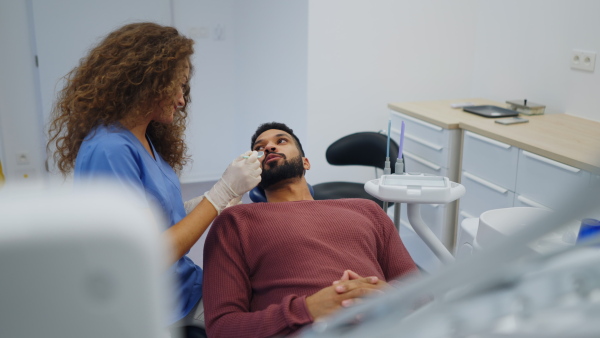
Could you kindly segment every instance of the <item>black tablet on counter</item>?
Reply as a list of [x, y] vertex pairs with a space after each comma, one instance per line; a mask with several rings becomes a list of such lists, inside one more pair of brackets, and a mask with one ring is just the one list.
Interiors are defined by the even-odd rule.
[[519, 113], [517, 111], [491, 105], [481, 105], [479, 106], [472, 106], [463, 108], [463, 111], [471, 113], [482, 116], [488, 118], [494, 118], [509, 117], [518, 116]]

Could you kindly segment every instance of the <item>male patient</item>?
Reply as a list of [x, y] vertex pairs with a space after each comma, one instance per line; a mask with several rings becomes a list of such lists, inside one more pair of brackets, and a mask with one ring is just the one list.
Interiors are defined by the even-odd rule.
[[313, 200], [304, 176], [310, 165], [299, 140], [285, 124], [273, 122], [260, 125], [252, 138], [252, 149], [266, 153], [262, 158], [262, 182], [258, 185], [264, 189], [268, 202], [239, 205], [225, 209], [214, 222], [207, 237], [204, 250], [204, 303], [208, 337], [266, 337], [289, 334], [314, 321], [352, 303], [354, 299], [380, 290], [387, 285], [384, 281], [417, 271], [416, 266], [406, 250], [390, 218], [376, 203], [365, 199]]

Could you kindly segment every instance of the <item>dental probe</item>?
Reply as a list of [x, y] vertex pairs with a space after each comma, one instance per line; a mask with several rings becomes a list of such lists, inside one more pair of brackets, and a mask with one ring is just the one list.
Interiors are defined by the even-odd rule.
[[[264, 153], [263, 151], [259, 151], [257, 157], [257, 158], [261, 158], [264, 154]], [[246, 159], [250, 157], [251, 156], [244, 156], [242, 157]]]

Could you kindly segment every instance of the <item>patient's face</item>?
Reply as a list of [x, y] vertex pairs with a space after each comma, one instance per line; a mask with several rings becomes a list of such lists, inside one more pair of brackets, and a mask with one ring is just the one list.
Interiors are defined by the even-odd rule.
[[260, 159], [262, 168], [262, 179], [259, 185], [261, 188], [265, 189], [286, 179], [302, 177], [309, 166], [308, 160], [302, 157], [293, 137], [287, 133], [280, 130], [272, 129], [264, 132], [257, 137], [253, 149], [257, 151], [264, 151], [265, 155]]

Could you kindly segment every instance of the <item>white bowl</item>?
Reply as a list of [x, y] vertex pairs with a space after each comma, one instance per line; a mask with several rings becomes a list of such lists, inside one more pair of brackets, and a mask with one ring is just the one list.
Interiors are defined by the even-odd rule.
[[476, 239], [478, 245], [484, 248], [497, 241], [501, 238], [510, 235], [524, 227], [532, 225], [544, 217], [553, 212], [545, 209], [530, 207], [514, 207], [512, 208], [496, 209], [487, 211], [481, 214]]

